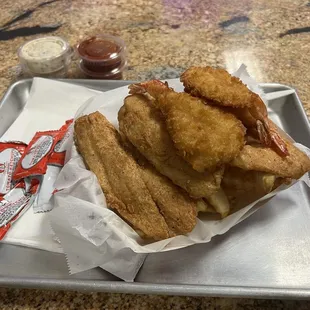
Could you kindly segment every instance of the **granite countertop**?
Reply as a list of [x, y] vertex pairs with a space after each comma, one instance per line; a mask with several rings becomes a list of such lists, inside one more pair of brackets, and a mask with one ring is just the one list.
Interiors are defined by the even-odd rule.
[[67, 309], [82, 310], [90, 309], [95, 310], [99, 309], [108, 310], [122, 309], [123, 310], [167, 310], [179, 310], [183, 309], [190, 310], [308, 310], [310, 306], [308, 301], [255, 300], [251, 299], [241, 299], [190, 297], [171, 296], [141, 295], [114, 294], [98, 293], [62, 292], [53, 291], [0, 289], [0, 310], [16, 310], [23, 309], [32, 310], [36, 309], [49, 310], [63, 310]]
[[[310, 48], [310, 2], [297, 0], [270, 1], [262, 0], [210, 0], [206, 1], [194, 0], [187, 1], [181, 0], [90, 0], [86, 1], [80, 0], [21, 0], [17, 1], [3, 0], [1, 4], [0, 29], [0, 96], [2, 96], [9, 85], [21, 77], [19, 72], [17, 52], [18, 47], [27, 40], [47, 34], [64, 36], [73, 45], [89, 35], [103, 33], [118, 35], [124, 39], [128, 47], [128, 68], [125, 74], [125, 79], [140, 80], [155, 78], [175, 78], [189, 65], [201, 65], [222, 66], [233, 72], [242, 62], [246, 64], [251, 75], [261, 82], [274, 82], [286, 84], [296, 88], [307, 112], [310, 116], [310, 91], [309, 86]], [[212, 298], [144, 296], [96, 293], [90, 295], [72, 292], [57, 292], [26, 290], [0, 289], [0, 309], [11, 309], [136, 309], [310, 309], [310, 304], [306, 302], [249, 300]], [[74, 61], [71, 65], [68, 78], [85, 78]], [[40, 29], [38, 25], [46, 27]]]

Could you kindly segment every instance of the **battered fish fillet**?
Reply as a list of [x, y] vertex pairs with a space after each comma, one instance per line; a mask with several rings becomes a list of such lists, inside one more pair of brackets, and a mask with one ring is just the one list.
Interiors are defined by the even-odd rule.
[[135, 95], [125, 98], [124, 105], [120, 110], [118, 116], [120, 130], [124, 135], [151, 164], [162, 174], [166, 176], [176, 184], [184, 189], [189, 193], [191, 197], [196, 198], [208, 197], [215, 193], [220, 187], [221, 180], [223, 173], [223, 168], [220, 168], [212, 173], [207, 172], [201, 173], [194, 170], [184, 159], [179, 156], [175, 147], [166, 128], [165, 122], [162, 113], [152, 105], [150, 101], [142, 95]]
[[230, 75], [226, 70], [218, 68], [213, 68], [208, 66], [206, 67], [191, 67], [182, 74], [180, 79], [184, 86], [186, 91], [195, 96], [207, 98], [223, 106], [236, 107], [244, 108], [245, 107], [251, 107], [253, 103], [257, 100], [258, 95], [249, 90], [240, 80], [240, 79]]
[[154, 201], [141, 176], [140, 168], [131, 156], [122, 147], [119, 135], [115, 128], [111, 125], [103, 115], [98, 112], [95, 112], [87, 116], [83, 116], [76, 120], [75, 125], [75, 140], [77, 148], [83, 158], [86, 165], [96, 176], [104, 192], [108, 206], [116, 211], [136, 229], [141, 231], [146, 238], [153, 238], [157, 240], [169, 238], [169, 229], [163, 217], [160, 213]]
[[211, 209], [210, 207], [206, 202], [201, 199], [196, 199], [190, 198], [187, 192], [174, 184], [166, 177], [158, 172], [138, 151], [128, 140], [122, 133], [121, 135], [123, 144], [126, 149], [134, 158], [141, 168], [141, 175], [152, 197], [169, 227], [169, 229], [177, 235], [189, 233], [195, 227], [197, 219], [196, 217], [198, 212], [204, 210], [208, 213]]
[[[197, 217], [197, 201], [189, 197], [189, 195], [179, 187], [175, 185], [167, 178], [156, 171], [153, 167], [148, 164], [148, 165], [142, 167], [142, 177], [154, 201], [160, 210], [161, 214], [163, 215], [168, 226], [176, 235], [190, 233], [196, 225]], [[198, 202], [203, 204], [203, 201]]]
[[274, 175], [279, 176], [286, 178], [298, 179], [310, 170], [310, 160], [307, 155], [294, 146], [291, 142], [286, 141], [289, 155], [285, 157], [280, 156], [280, 155], [270, 148], [265, 147], [260, 145], [245, 145], [239, 156], [234, 159], [230, 164], [231, 166], [238, 167], [245, 170], [252, 170], [266, 172]]
[[203, 101], [186, 93], [179, 93], [169, 90], [161, 95], [156, 101], [156, 106], [158, 106], [164, 115], [169, 133], [173, 141], [175, 146], [186, 161], [190, 163], [194, 169], [200, 172], [212, 169], [221, 165], [229, 162], [239, 154], [245, 143], [244, 137], [245, 135], [245, 129], [241, 122], [232, 114], [210, 105], [205, 105]]
[[[255, 171], [246, 171], [239, 168], [233, 167], [227, 167], [225, 171], [224, 176], [222, 182], [222, 187], [230, 203], [231, 207], [230, 214], [244, 207], [258, 199], [264, 196], [270, 192], [275, 188], [275, 184], [277, 177], [273, 175], [267, 173]], [[279, 181], [277, 185], [280, 185]]]

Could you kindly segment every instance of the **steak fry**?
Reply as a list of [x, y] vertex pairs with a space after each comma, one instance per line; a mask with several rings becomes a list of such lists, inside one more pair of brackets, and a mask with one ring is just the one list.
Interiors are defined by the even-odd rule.
[[147, 188], [141, 176], [140, 168], [131, 156], [122, 147], [119, 135], [115, 128], [111, 125], [103, 115], [98, 112], [96, 112], [87, 116], [83, 116], [76, 120], [75, 125], [75, 140], [77, 148], [82, 156], [87, 167], [96, 175], [105, 195], [108, 206], [116, 211], [136, 229], [141, 231], [146, 238], [153, 238], [156, 240], [164, 239], [169, 237], [169, 229], [163, 217], [160, 213]]
[[145, 97], [141, 95], [133, 95], [125, 98], [124, 106], [120, 109], [118, 117], [120, 131], [138, 150], [160, 173], [168, 177], [172, 182], [186, 190], [192, 198], [197, 198], [208, 197], [215, 193], [220, 187], [221, 180], [224, 168], [220, 168], [212, 173], [208, 172], [201, 173], [194, 170], [184, 159], [179, 156], [175, 147], [166, 128], [162, 113], [152, 105], [150, 101]]

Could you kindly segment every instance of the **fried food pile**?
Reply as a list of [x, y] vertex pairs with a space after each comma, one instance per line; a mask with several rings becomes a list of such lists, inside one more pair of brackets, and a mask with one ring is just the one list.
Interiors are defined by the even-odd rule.
[[175, 185], [149, 165], [141, 166], [136, 162], [133, 156], [122, 143], [120, 135], [101, 113], [96, 112], [87, 116], [83, 116], [76, 120], [75, 125], [75, 141], [78, 149], [83, 158], [86, 165], [97, 177], [99, 183], [105, 195], [108, 206], [115, 211], [125, 220], [143, 237], [158, 240], [165, 239], [180, 234], [184, 234], [189, 232], [195, 227], [197, 211], [196, 207], [197, 201], [192, 199], [181, 189]]
[[223, 218], [265, 195], [284, 183], [289, 184], [293, 179], [297, 179], [310, 170], [310, 161], [308, 156], [295, 147], [286, 137], [282, 137], [277, 128], [268, 117], [267, 110], [261, 98], [250, 90], [238, 79], [222, 69], [191, 67], [180, 76], [185, 88], [185, 92], [177, 93], [165, 83], [156, 80], [130, 85], [130, 90], [118, 114], [119, 133], [99, 111], [79, 118], [75, 123], [75, 143], [87, 167], [95, 173], [105, 195], [108, 207], [112, 209], [133, 227], [143, 238], [159, 240], [191, 232], [195, 226], [198, 212], [216, 213]]

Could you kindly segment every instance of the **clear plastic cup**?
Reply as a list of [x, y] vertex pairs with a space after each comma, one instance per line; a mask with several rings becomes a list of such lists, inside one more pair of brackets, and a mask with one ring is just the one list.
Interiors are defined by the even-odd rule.
[[127, 63], [126, 48], [125, 44], [123, 40], [117, 37], [109, 35], [97, 35], [90, 38], [83, 40], [77, 47], [77, 53], [81, 59], [80, 64], [80, 69], [87, 75], [94, 78], [107, 79], [122, 79], [122, 74], [126, 67]]
[[63, 76], [67, 73], [68, 67], [71, 61], [72, 55], [72, 49], [67, 41], [60, 37], [54, 36], [48, 36], [35, 39], [27, 42], [20, 47], [18, 51], [18, 56], [24, 72], [29, 74], [33, 76], [45, 76], [50, 77], [62, 75]]

